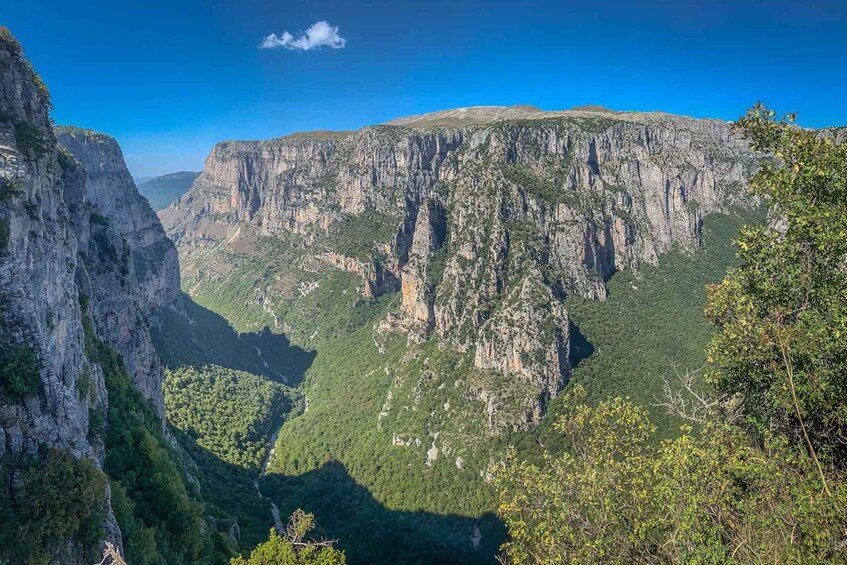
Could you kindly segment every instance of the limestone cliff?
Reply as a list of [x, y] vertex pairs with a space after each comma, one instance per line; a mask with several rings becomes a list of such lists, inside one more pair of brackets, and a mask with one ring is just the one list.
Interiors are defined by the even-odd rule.
[[139, 192], [126, 166], [121, 149], [115, 139], [103, 134], [72, 127], [61, 127], [56, 130], [58, 142], [80, 162], [85, 172], [86, 180], [86, 200], [98, 208], [103, 215], [113, 220], [114, 226], [128, 244], [137, 288], [141, 293], [138, 297], [146, 314], [173, 301], [179, 292], [179, 266], [175, 248], [165, 235], [159, 220], [147, 201]]
[[[673, 245], [692, 250], [699, 245], [703, 216], [751, 204], [743, 188], [756, 163], [746, 144], [734, 136], [729, 123], [656, 113], [620, 113], [598, 108], [546, 113], [531, 107], [480, 107], [417, 116], [355, 131], [312, 136], [305, 134], [259, 142], [224, 142], [215, 147], [191, 190], [161, 215], [170, 235], [177, 241], [185, 268], [192, 269], [213, 249], [231, 246], [243, 229], [268, 238], [297, 236], [308, 264], [325, 261], [329, 252], [336, 267], [361, 274], [370, 295], [401, 290], [401, 305], [379, 328], [406, 332], [414, 342], [434, 336], [459, 352], [472, 354], [476, 368], [508, 375], [534, 386], [527, 419], [537, 420], [547, 399], [556, 395], [568, 380], [568, 318], [562, 299], [572, 293], [600, 300], [606, 296], [605, 282], [614, 272], [653, 263]], [[355, 257], [345, 257], [333, 234], [338, 231], [366, 242]], [[381, 225], [382, 237], [365, 237], [344, 227], [360, 222], [371, 236]], [[400, 284], [374, 285], [374, 273], [382, 269]]]
[[[152, 401], [161, 416], [165, 415], [161, 384], [162, 368], [150, 336], [148, 320], [157, 308], [173, 303], [179, 293], [179, 267], [175, 246], [166, 236], [158, 218], [145, 199], [139, 193], [126, 167], [120, 147], [114, 139], [106, 135], [78, 128], [61, 127], [56, 129], [57, 142], [82, 166], [86, 190], [85, 200], [95, 212], [91, 232], [94, 241], [89, 245], [87, 275], [92, 279], [90, 297], [94, 322], [101, 334], [119, 353], [139, 390]], [[115, 271], [115, 259], [121, 268]]]
[[[3, 491], [15, 497], [23, 477], [16, 466], [23, 456], [39, 457], [44, 448], [55, 448], [102, 465], [105, 449], [91, 419], [104, 420], [108, 399], [102, 370], [95, 359], [88, 358], [83, 323], [87, 315], [92, 320], [94, 333], [122, 355], [136, 384], [162, 414], [161, 369], [144, 319], [151, 309], [170, 300], [178, 291], [178, 269], [174, 250], [153, 213], [139, 196], [127, 173], [116, 141], [103, 135], [80, 131], [59, 134], [69, 149], [59, 146], [49, 117], [50, 103], [45, 87], [22, 54], [21, 47], [4, 29], [0, 29], [0, 264], [0, 350], [20, 352], [24, 359], [33, 359], [31, 381], [19, 367], [3, 366], [3, 374], [20, 382], [0, 382], [0, 464], [5, 467]], [[85, 563], [90, 558], [72, 541], [54, 550], [51, 563]], [[121, 548], [121, 535], [110, 508], [106, 510], [104, 522], [104, 538]]]

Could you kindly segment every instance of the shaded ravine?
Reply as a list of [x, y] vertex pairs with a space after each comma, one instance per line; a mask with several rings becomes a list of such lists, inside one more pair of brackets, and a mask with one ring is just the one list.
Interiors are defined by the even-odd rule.
[[[282, 533], [284, 527], [281, 519], [280, 512], [276, 503], [262, 493], [259, 483], [261, 478], [266, 474], [270, 463], [275, 451], [276, 442], [282, 427], [286, 419], [282, 418], [274, 433], [270, 436], [269, 447], [264, 459], [258, 475], [254, 480], [254, 486], [258, 495], [269, 503], [274, 522], [274, 526], [279, 533]], [[270, 371], [270, 367], [261, 350], [259, 347], [251, 344], [264, 367]], [[239, 340], [241, 340], [241, 335], [237, 334]]]
[[[270, 375], [280, 380], [284, 383], [289, 383], [288, 378], [282, 375], [271, 369], [269, 364], [267, 360], [266, 360], [260, 347], [254, 344], [247, 342], [247, 344], [254, 349], [259, 360]], [[240, 333], [234, 332], [238, 340], [244, 342], [242, 338]]]
[[254, 345], [251, 344], [253, 348], [254, 348], [256, 352], [258, 357], [266, 369], [270, 370], [269, 364], [268, 363], [265, 359], [263, 355], [262, 351], [258, 346]]
[[278, 532], [282, 533], [283, 529], [283, 525], [278, 507], [275, 502], [261, 492], [260, 484], [260, 480], [266, 473], [272, 458], [275, 452], [275, 444], [285, 420], [282, 421], [270, 439], [270, 447], [265, 457], [261, 467], [259, 475], [254, 480], [254, 486], [258, 495], [269, 503], [274, 522], [275, 527]]
[[[261, 492], [260, 483], [261, 478], [266, 475], [273, 456], [275, 452], [277, 439], [287, 419], [284, 417], [270, 438], [268, 451], [264, 459], [258, 475], [254, 480], [254, 486], [258, 495], [269, 503], [275, 526], [278, 532], [282, 532], [284, 527], [281, 518], [280, 512], [275, 502], [270, 498]], [[304, 403], [303, 415], [309, 410], [309, 401], [306, 395], [301, 393]]]

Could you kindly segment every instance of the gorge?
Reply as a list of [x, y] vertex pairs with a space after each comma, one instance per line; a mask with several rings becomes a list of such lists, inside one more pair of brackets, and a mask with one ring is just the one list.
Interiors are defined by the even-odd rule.
[[[549, 425], [570, 382], [582, 383], [597, 399], [626, 392], [650, 402], [673, 363], [700, 366], [708, 333], [701, 297], [703, 284], [719, 281], [735, 260], [730, 241], [739, 224], [760, 221], [759, 203], [745, 188], [761, 161], [726, 122], [657, 113], [615, 112], [597, 107], [547, 113], [528, 106], [467, 108], [404, 118], [352, 132], [307, 132], [265, 141], [226, 141], [216, 145], [189, 191], [157, 215], [135, 187], [116, 139], [90, 130], [52, 126], [49, 95], [15, 39], [3, 28], [0, 43], [0, 435], [1, 520], [0, 561], [34, 555], [49, 563], [93, 563], [107, 540], [131, 563], [220, 563], [256, 545], [298, 507], [314, 513], [319, 526], [346, 551], [349, 562], [492, 562], [506, 533], [496, 517], [488, 472], [511, 445], [529, 459], [556, 442]], [[69, 491], [50, 512], [79, 518], [59, 525], [37, 512], [39, 497]], [[40, 483], [53, 464], [64, 470], [57, 485]], [[672, 435], [680, 422], [668, 418], [662, 432]]]

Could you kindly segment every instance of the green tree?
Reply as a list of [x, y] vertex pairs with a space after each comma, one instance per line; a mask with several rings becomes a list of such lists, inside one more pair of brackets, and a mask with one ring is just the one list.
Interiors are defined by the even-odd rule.
[[37, 352], [31, 348], [24, 346], [20, 347], [4, 347], [0, 352], [0, 394], [4, 393], [13, 397], [17, 397], [38, 392], [40, 381], [39, 375], [40, 369], [40, 364]]
[[678, 438], [658, 442], [645, 410], [620, 397], [591, 406], [584, 403], [585, 391], [576, 386], [566, 397], [566, 408], [554, 426], [566, 439], [568, 450], [560, 455], [544, 454], [541, 464], [514, 460], [513, 454], [493, 471], [499, 502], [498, 511], [509, 530], [510, 539], [503, 547], [503, 560], [510, 563], [823, 563], [843, 561], [847, 556], [844, 546], [847, 485], [829, 476], [831, 495], [824, 495], [810, 456], [781, 438], [767, 437], [762, 448], [754, 444], [737, 426], [709, 422], [698, 435], [686, 427]]
[[344, 553], [334, 548], [332, 541], [321, 541], [307, 540], [306, 536], [314, 527], [314, 516], [298, 509], [292, 515], [285, 531], [282, 536], [272, 529], [269, 540], [261, 544], [254, 549], [248, 558], [238, 557], [232, 559], [231, 565], [303, 565], [307, 564], [322, 565], [343, 565], [346, 561]]
[[11, 466], [0, 465], [0, 481], [4, 486], [0, 495], [0, 563], [16, 563], [39, 564], [54, 561], [71, 541], [87, 550], [96, 552], [95, 544], [102, 536], [101, 524], [106, 512], [106, 478], [89, 459], [77, 459], [62, 450], [43, 448], [36, 457], [25, 455], [8, 462]]
[[772, 157], [752, 179], [749, 188], [767, 204], [771, 220], [770, 225], [742, 229], [738, 239], [740, 266], [729, 271], [723, 283], [708, 288], [707, 317], [718, 327], [708, 351], [714, 367], [707, 379], [721, 393], [741, 399], [745, 414], [761, 436], [766, 430], [775, 431], [806, 447], [821, 467], [828, 464], [844, 468], [847, 458], [847, 257], [847, 145], [839, 145], [826, 136], [794, 126], [794, 115], [777, 120], [775, 112], [757, 104], [736, 124], [755, 149]]

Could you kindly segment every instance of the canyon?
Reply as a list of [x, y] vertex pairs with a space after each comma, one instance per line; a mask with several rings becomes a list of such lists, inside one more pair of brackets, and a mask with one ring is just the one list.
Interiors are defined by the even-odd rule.
[[[135, 186], [115, 138], [79, 127], [53, 127], [47, 90], [13, 38], [5, 34], [0, 42], [0, 295], [4, 380], [0, 384], [0, 470], [11, 508], [25, 507], [34, 487], [30, 467], [63, 456], [106, 480], [85, 520], [96, 522], [97, 539], [82, 539], [84, 527], [44, 543], [49, 562], [88, 563], [93, 543], [135, 556], [151, 538], [161, 559], [205, 559], [212, 544], [247, 549], [296, 507], [315, 508], [319, 522], [338, 535], [352, 562], [388, 562], [392, 558], [356, 528], [379, 527], [416, 560], [490, 562], [505, 534], [493, 514], [488, 470], [512, 444], [541, 444], [557, 400], [574, 376], [586, 345], [579, 312], [658, 283], [654, 273], [668, 257], [698, 270], [713, 218], [748, 217], [759, 205], [744, 189], [760, 162], [726, 122], [656, 113], [615, 112], [594, 106], [549, 113], [530, 106], [465, 108], [403, 118], [351, 132], [305, 132], [266, 141], [226, 141], [215, 146], [189, 191], [157, 215]], [[146, 507], [148, 494], [132, 480], [144, 467], [171, 472], [175, 504], [197, 539], [181, 539], [178, 526], [131, 510]], [[708, 271], [710, 278], [726, 270], [722, 262]], [[335, 506], [358, 501], [346, 515]], [[226, 428], [233, 417], [244, 430]]]

